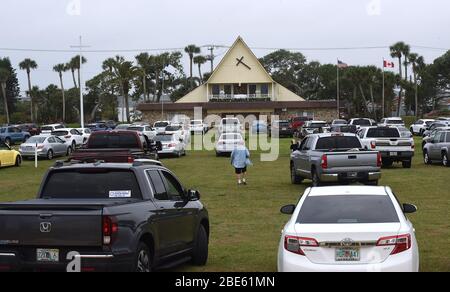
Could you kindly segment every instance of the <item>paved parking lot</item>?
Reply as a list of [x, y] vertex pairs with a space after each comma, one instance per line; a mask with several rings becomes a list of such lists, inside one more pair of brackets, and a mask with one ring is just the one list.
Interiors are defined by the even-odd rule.
[[[207, 267], [197, 268], [186, 266], [179, 268], [183, 271], [276, 271], [276, 258], [280, 232], [288, 217], [279, 213], [280, 207], [286, 204], [295, 203], [309, 184], [308, 180], [301, 186], [290, 184], [289, 169], [289, 139], [283, 139], [281, 145], [281, 157], [275, 162], [260, 163], [256, 152], [252, 152], [254, 165], [249, 170], [249, 186], [236, 186], [234, 172], [227, 157], [217, 158], [214, 152], [189, 152], [187, 157], [179, 159], [163, 159], [164, 164], [175, 172], [186, 186], [199, 190], [202, 195], [202, 200], [209, 209], [211, 221], [211, 234], [210, 259]], [[438, 165], [428, 166], [424, 165], [421, 158], [420, 141], [416, 139], [417, 145], [416, 157], [412, 169], [404, 169], [397, 165], [390, 169], [383, 169], [383, 177], [380, 184], [391, 186], [401, 201], [416, 204], [420, 211], [411, 216], [419, 239], [422, 271], [450, 271], [450, 193], [449, 189], [450, 169]], [[9, 201], [32, 198], [36, 193], [43, 174], [52, 163], [47, 161], [41, 161], [38, 169], [34, 169], [34, 162], [26, 161], [21, 168], [0, 169], [0, 201]]]

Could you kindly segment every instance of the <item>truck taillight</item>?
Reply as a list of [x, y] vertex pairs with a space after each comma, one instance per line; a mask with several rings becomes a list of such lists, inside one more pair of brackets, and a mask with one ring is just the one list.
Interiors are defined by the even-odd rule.
[[119, 229], [118, 226], [117, 222], [115, 218], [110, 216], [103, 216], [102, 219], [102, 225], [103, 241], [103, 245], [111, 245]]
[[406, 234], [404, 235], [386, 237], [379, 239], [377, 243], [377, 246], [395, 246], [394, 250], [391, 253], [391, 255], [399, 254], [400, 253], [409, 250], [411, 247], [411, 236], [410, 234]]
[[312, 238], [307, 238], [291, 236], [285, 236], [285, 241], [284, 246], [287, 251], [298, 254], [304, 256], [304, 251], [300, 248], [303, 247], [317, 247], [319, 246], [318, 242], [314, 239]]
[[127, 162], [129, 163], [133, 163], [134, 161], [134, 157], [130, 156], [127, 157]]
[[380, 152], [378, 152], [377, 155], [377, 167], [382, 167], [382, 156]]
[[323, 155], [321, 159], [321, 165], [322, 169], [327, 169], [328, 167], [328, 159], [327, 155]]
[[373, 141], [369, 144], [371, 145], [371, 149], [376, 149], [376, 145], [377, 146], [375, 141]]

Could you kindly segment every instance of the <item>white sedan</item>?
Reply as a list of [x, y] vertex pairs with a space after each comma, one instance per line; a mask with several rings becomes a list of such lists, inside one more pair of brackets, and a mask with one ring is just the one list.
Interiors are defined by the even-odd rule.
[[77, 146], [78, 147], [82, 146], [85, 142], [84, 139], [83, 134], [76, 129], [70, 128], [65, 128], [61, 129], [58, 129], [52, 132], [52, 135], [59, 137], [61, 139], [71, 146], [73, 150], [75, 150]]
[[82, 134], [83, 138], [83, 142], [84, 144], [87, 143], [88, 139], [89, 139], [91, 134], [92, 134], [92, 131], [88, 128], [80, 128], [76, 129]]
[[413, 225], [404, 214], [417, 212], [417, 208], [409, 204], [400, 205], [391, 189], [387, 187], [375, 187], [347, 186], [345, 187], [334, 187], [312, 188], [307, 189], [297, 206], [291, 205], [282, 208], [282, 213], [293, 216], [283, 229], [278, 254], [278, 271], [283, 272], [419, 272], [419, 250]]
[[216, 145], [216, 156], [218, 157], [224, 154], [231, 154], [233, 151], [237, 146], [245, 145], [245, 141], [241, 134], [237, 133], [226, 133], [221, 135]]
[[161, 142], [162, 146], [162, 149], [157, 153], [160, 155], [169, 155], [178, 157], [185, 156], [186, 156], [186, 144], [184, 143], [182, 138], [177, 134], [169, 134], [165, 133], [167, 134], [159, 134], [154, 137], [154, 141], [157, 142]]

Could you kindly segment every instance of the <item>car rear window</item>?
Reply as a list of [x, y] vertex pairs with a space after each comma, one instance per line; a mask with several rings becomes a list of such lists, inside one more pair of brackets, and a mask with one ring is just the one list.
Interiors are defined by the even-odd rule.
[[222, 119], [222, 124], [225, 125], [237, 125], [239, 124], [239, 120], [237, 119], [224, 119], [223, 121]]
[[361, 224], [384, 223], [398, 223], [399, 219], [393, 203], [388, 196], [356, 195], [338, 195], [336, 196], [313, 196], [307, 197], [300, 211], [297, 223], [304, 224]]
[[41, 130], [44, 131], [53, 131], [53, 127], [42, 127]]
[[182, 127], [180, 126], [168, 126], [167, 128], [166, 126], [166, 131], [170, 131], [168, 132], [174, 131], [178, 131], [182, 130]]
[[356, 119], [358, 120], [354, 120], [352, 123], [353, 125], [362, 126], [370, 126], [371, 124], [372, 123], [368, 120], [364, 119]]
[[317, 143], [316, 148], [316, 150], [322, 150], [343, 149], [354, 149], [356, 148], [361, 150], [362, 146], [359, 139], [355, 136], [336, 136], [334, 137], [330, 137], [320, 138]]
[[55, 131], [51, 133], [55, 136], [64, 136], [69, 134], [69, 132], [67, 131]]
[[405, 123], [401, 120], [387, 120], [386, 124], [395, 125], [402, 125]]
[[400, 138], [400, 134], [398, 129], [394, 128], [372, 128], [374, 129], [369, 129], [367, 134], [367, 138]]
[[40, 198], [65, 199], [142, 199], [142, 194], [135, 175], [132, 171], [124, 170], [92, 169], [83, 169], [74, 171], [59, 171], [51, 173], [46, 181]]
[[156, 123], [155, 122], [154, 127], [160, 128], [165, 127], [167, 127], [169, 124], [165, 122], [158, 122], [160, 123]]
[[91, 135], [89, 142], [89, 148], [94, 149], [98, 149], [107, 148], [112, 149], [117, 148], [115, 149], [122, 148], [140, 148], [139, 140], [136, 135], [137, 134], [131, 133], [122, 132], [118, 134], [112, 134], [108, 133]]
[[154, 137], [154, 141], [159, 142], [168, 142], [172, 141], [173, 137], [173, 135], [158, 135]]
[[144, 131], [144, 127], [129, 127], [128, 130], [133, 131], [141, 132]]

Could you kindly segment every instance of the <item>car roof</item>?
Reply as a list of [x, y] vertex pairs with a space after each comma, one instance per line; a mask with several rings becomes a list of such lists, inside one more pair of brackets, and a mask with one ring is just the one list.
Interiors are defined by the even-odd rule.
[[53, 127], [63, 125], [60, 123], [56, 124], [50, 124], [44, 125], [41, 127]]
[[319, 196], [329, 196], [350, 195], [359, 195], [378, 196], [382, 195], [387, 196], [388, 194], [385, 187], [379, 186], [329, 186], [331, 187], [310, 188], [308, 196], [318, 197]]
[[310, 137], [313, 136], [317, 136], [318, 138], [335, 137], [339, 137], [337, 136], [343, 137], [341, 136], [348, 137], [356, 137], [357, 135], [353, 133], [321, 133], [317, 134], [313, 134], [309, 135]]
[[90, 168], [107, 169], [130, 170], [133, 169], [156, 169], [154, 168], [163, 169], [167, 169], [161, 165], [153, 164], [148, 164], [142, 163], [143, 164], [124, 163], [98, 163], [100, 162], [94, 163], [75, 163], [77, 162], [67, 165], [63, 165], [59, 167], [57, 166], [52, 167], [51, 170], [61, 170], [61, 169], [65, 170], [88, 169]]

